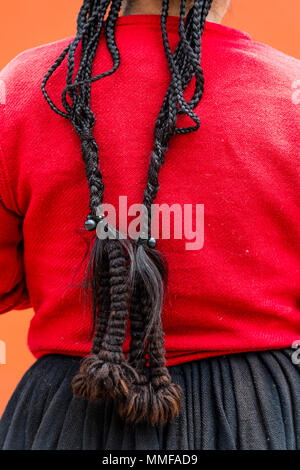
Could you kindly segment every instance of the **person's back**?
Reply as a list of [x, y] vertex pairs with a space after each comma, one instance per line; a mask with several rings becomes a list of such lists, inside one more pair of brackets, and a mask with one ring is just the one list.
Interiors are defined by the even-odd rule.
[[[160, 187], [155, 203], [181, 217], [183, 235], [158, 238], [157, 247], [166, 257], [169, 269], [168, 287], [162, 317], [168, 366], [179, 365], [206, 357], [253, 351], [276, 350], [291, 347], [300, 335], [299, 168], [299, 111], [292, 99], [292, 83], [300, 74], [300, 62], [252, 39], [248, 34], [207, 21], [202, 40], [202, 65], [205, 81], [203, 97], [194, 110], [202, 122], [199, 131], [172, 137], [159, 176]], [[0, 243], [1, 255], [0, 312], [32, 306], [35, 312], [29, 331], [29, 347], [37, 358], [51, 354], [85, 357], [91, 349], [92, 317], [87, 310], [81, 287], [85, 269], [84, 258], [90, 237], [82, 229], [89, 203], [87, 186], [79, 139], [69, 122], [53, 112], [45, 101], [40, 86], [44, 76], [73, 37], [22, 53], [1, 72], [0, 79], [5, 83], [6, 103], [0, 110], [1, 182], [1, 222]], [[126, 209], [142, 201], [154, 139], [154, 126], [170, 82], [170, 73], [161, 40], [159, 15], [128, 15], [117, 19], [116, 38], [121, 60], [117, 71], [112, 75], [92, 84], [91, 105], [96, 118], [94, 135], [99, 148], [100, 167], [105, 189], [104, 201], [116, 208], [118, 229], [127, 229], [134, 213]], [[68, 64], [64, 62], [47, 83], [47, 93], [58, 107]], [[103, 35], [93, 66], [93, 77], [113, 67]], [[178, 17], [170, 16], [167, 28], [172, 52], [178, 43]], [[190, 117], [179, 115], [177, 125], [183, 127], [191, 126]], [[185, 93], [186, 102], [193, 97], [194, 76]], [[195, 223], [198, 231], [192, 241], [187, 230], [195, 231]], [[130, 335], [128, 331], [124, 351], [129, 351]], [[79, 67], [80, 49], [75, 57], [75, 70]]]

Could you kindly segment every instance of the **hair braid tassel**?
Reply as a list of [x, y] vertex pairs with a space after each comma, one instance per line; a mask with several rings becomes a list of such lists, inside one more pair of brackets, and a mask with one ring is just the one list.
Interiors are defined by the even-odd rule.
[[[93, 301], [94, 333], [93, 343], [91, 351], [93, 355], [97, 355], [101, 349], [104, 336], [106, 332], [110, 309], [110, 293], [109, 272], [109, 268], [107, 255], [104, 249], [104, 244], [95, 242], [93, 249], [88, 273], [92, 271], [92, 277], [91, 281], [92, 285]], [[95, 394], [95, 391], [90, 389], [89, 372], [90, 359], [86, 360], [83, 360], [79, 373], [75, 376], [72, 382], [73, 391], [76, 396], [82, 398], [87, 398], [91, 397], [91, 401], [96, 401], [98, 393]]]
[[130, 304], [131, 341], [130, 346], [130, 350], [128, 356], [128, 362], [137, 371], [137, 378], [132, 384], [129, 395], [118, 403], [118, 410], [121, 417], [127, 422], [131, 424], [136, 424], [142, 421], [146, 421], [149, 415], [151, 409], [151, 405], [153, 401], [151, 392], [152, 392], [147, 375], [147, 360], [146, 356], [147, 350], [145, 339], [145, 329], [146, 323], [141, 302], [142, 299], [140, 285], [136, 280]]
[[[72, 380], [73, 391], [76, 396], [84, 397], [91, 401], [96, 401], [109, 398], [120, 399], [128, 396], [131, 382], [137, 378], [137, 374], [134, 368], [130, 366], [123, 352], [123, 345], [125, 338], [128, 314], [129, 286], [130, 278], [129, 274], [128, 259], [123, 244], [120, 240], [107, 238], [106, 240], [97, 240], [94, 246], [102, 248], [94, 249], [94, 264], [98, 269], [107, 262], [108, 270], [103, 269], [98, 272], [98, 278], [102, 279], [100, 283], [103, 295], [103, 300], [99, 305], [98, 316], [91, 355], [83, 359], [78, 375]], [[109, 304], [109, 312], [106, 311]]]
[[[137, 424], [141, 422], [146, 422], [150, 425], [155, 426], [161, 424], [165, 424], [178, 416], [181, 406], [181, 388], [176, 384], [172, 383], [171, 377], [168, 370], [165, 365], [165, 358], [163, 334], [160, 314], [154, 322], [153, 319], [153, 305], [143, 282], [140, 278], [136, 283], [135, 292], [132, 299], [131, 304], [130, 318], [132, 327], [131, 332], [132, 339], [128, 358], [131, 365], [135, 368], [139, 378], [133, 385], [128, 396], [125, 400], [121, 400], [118, 407], [120, 416], [127, 422], [133, 424]], [[163, 273], [164, 267], [160, 263], [160, 274], [163, 280]], [[157, 257], [157, 253], [152, 253], [151, 258]], [[149, 361], [149, 368], [146, 366]], [[145, 333], [149, 330], [149, 334]]]

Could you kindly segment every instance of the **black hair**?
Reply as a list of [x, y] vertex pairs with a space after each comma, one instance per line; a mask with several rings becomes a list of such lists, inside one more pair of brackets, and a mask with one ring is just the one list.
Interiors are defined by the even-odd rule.
[[[169, 9], [169, 0], [162, 0], [161, 24], [163, 44], [171, 76], [170, 83], [154, 127], [154, 146], [148, 172], [148, 179], [144, 194], [145, 219], [139, 240], [122, 240], [117, 236], [109, 236], [103, 239], [96, 236], [89, 265], [94, 321], [94, 336], [91, 354], [83, 359], [80, 370], [72, 382], [74, 395], [93, 401], [104, 399], [114, 399], [120, 414], [125, 421], [135, 424], [142, 421], [155, 425], [168, 422], [179, 414], [181, 403], [181, 391], [179, 386], [173, 383], [165, 362], [164, 336], [161, 317], [167, 268], [164, 258], [155, 248], [156, 240], [151, 237], [152, 206], [159, 190], [159, 172], [164, 162], [170, 139], [176, 134], [185, 134], [199, 130], [200, 120], [194, 109], [199, 103], [202, 97], [204, 86], [203, 72], [201, 66], [201, 40], [207, 15], [213, 0], [194, 0], [193, 5], [186, 18], [186, 0], [181, 0], [179, 24], [179, 40], [175, 52], [171, 51], [167, 31], [167, 21]], [[55, 112], [69, 120], [79, 137], [90, 195], [90, 212], [85, 223], [86, 230], [93, 230], [104, 224], [109, 233], [116, 233], [106, 223], [102, 209], [104, 189], [99, 163], [99, 149], [93, 133], [95, 117], [90, 105], [92, 83], [116, 72], [120, 63], [120, 56], [115, 36], [115, 28], [122, 4], [122, 0], [84, 0], [78, 16], [76, 36], [56, 61], [46, 75], [42, 84], [42, 90], [48, 103]], [[68, 62], [66, 86], [62, 94], [62, 103], [64, 110], [59, 109], [50, 98], [46, 90], [47, 81], [67, 56]], [[113, 67], [100, 75], [92, 76], [93, 63], [98, 49], [101, 34], [105, 34], [107, 46], [113, 61]], [[125, 357], [123, 350], [128, 317], [130, 319], [131, 339], [129, 355]], [[184, 93], [192, 78], [195, 78], [195, 88], [191, 101], [186, 100]], [[186, 114], [191, 120], [191, 125], [184, 127], [176, 126], [179, 114]], [[79, 67], [75, 75], [74, 62], [76, 50], [80, 43], [82, 47]]]

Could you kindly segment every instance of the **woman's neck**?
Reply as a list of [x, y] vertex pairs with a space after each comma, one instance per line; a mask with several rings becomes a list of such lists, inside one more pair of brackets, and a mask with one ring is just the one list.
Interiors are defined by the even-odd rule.
[[[161, 2], [141, 2], [136, 0], [132, 6], [129, 2], [129, 5], [124, 8], [123, 16], [132, 15], [161, 15]], [[222, 19], [222, 16], [218, 15], [217, 11], [211, 10], [207, 17], [207, 21], [217, 23], [221, 23]], [[170, 16], [179, 16], [179, 10], [178, 6], [173, 5], [172, 7], [170, 4], [169, 13]]]

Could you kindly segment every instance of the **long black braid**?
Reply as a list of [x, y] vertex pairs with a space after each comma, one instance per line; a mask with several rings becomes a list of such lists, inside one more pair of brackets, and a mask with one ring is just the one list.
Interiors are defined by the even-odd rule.
[[[56, 113], [70, 121], [81, 141], [81, 148], [90, 195], [90, 212], [85, 223], [86, 230], [107, 231], [107, 237], [95, 237], [89, 268], [93, 304], [94, 326], [94, 336], [91, 354], [82, 361], [80, 371], [73, 380], [73, 390], [75, 395], [94, 401], [101, 399], [114, 399], [123, 419], [131, 423], [145, 421], [153, 425], [168, 422], [179, 414], [181, 403], [181, 392], [179, 386], [173, 383], [165, 362], [164, 336], [161, 317], [167, 268], [164, 258], [156, 249], [156, 240], [151, 237], [152, 208], [159, 189], [159, 172], [164, 162], [169, 143], [173, 135], [190, 133], [199, 129], [201, 122], [194, 110], [202, 98], [204, 81], [201, 65], [201, 40], [207, 15], [213, 0], [195, 0], [186, 18], [186, 0], [181, 0], [179, 23], [179, 41], [174, 53], [172, 53], [167, 34], [167, 22], [169, 11], [169, 0], [162, 0], [161, 24], [163, 44], [171, 76], [170, 84], [154, 127], [154, 147], [148, 171], [148, 178], [143, 201], [145, 212], [139, 240], [121, 240], [116, 231], [107, 225], [102, 209], [104, 193], [104, 186], [99, 165], [99, 149], [93, 134], [95, 117], [90, 105], [92, 83], [113, 74], [120, 65], [120, 54], [116, 43], [115, 29], [123, 0], [84, 0], [77, 19], [77, 32], [73, 41], [61, 54], [46, 75], [42, 84], [42, 90], [49, 105]], [[66, 86], [62, 94], [63, 111], [53, 103], [46, 90], [47, 81], [67, 56], [68, 62]], [[113, 63], [112, 69], [96, 76], [92, 75], [94, 61], [102, 34], [105, 34], [106, 41]], [[126, 358], [123, 352], [128, 317], [130, 318], [131, 336], [130, 351]], [[191, 119], [191, 125], [187, 127], [177, 127], [178, 117], [182, 113]], [[195, 77], [195, 90], [189, 102], [185, 97], [185, 89]], [[75, 74], [75, 55], [80, 43], [82, 48], [79, 67]]]

